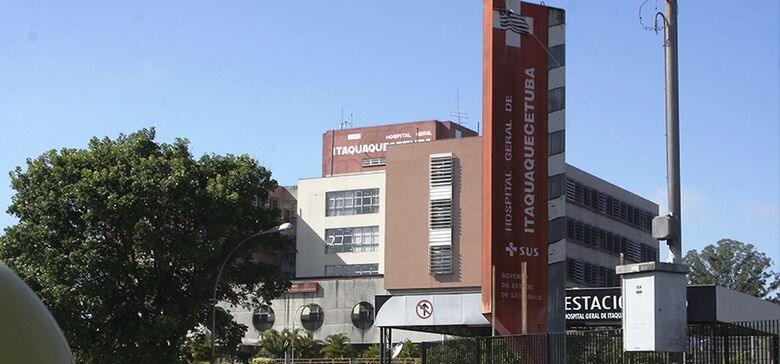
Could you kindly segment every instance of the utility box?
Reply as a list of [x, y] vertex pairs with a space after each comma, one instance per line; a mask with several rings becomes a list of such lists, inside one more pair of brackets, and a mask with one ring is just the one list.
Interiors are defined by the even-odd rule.
[[686, 290], [688, 269], [686, 265], [657, 262], [647, 262], [616, 267], [616, 273], [622, 276], [623, 319], [623, 335], [624, 351], [673, 352], [685, 352], [687, 344], [687, 311]]

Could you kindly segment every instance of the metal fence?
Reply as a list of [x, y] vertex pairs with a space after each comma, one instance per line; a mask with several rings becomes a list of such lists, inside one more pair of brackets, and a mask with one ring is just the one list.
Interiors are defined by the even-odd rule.
[[[661, 364], [672, 363], [667, 353], [637, 352], [623, 352], [622, 329], [607, 329], [602, 330], [571, 331], [564, 333], [501, 337], [460, 338], [438, 342], [421, 343], [421, 360], [423, 364], [475, 363], [486, 364], [533, 363], [539, 364], [559, 363], [608, 364], [612, 363], [629, 364]], [[780, 343], [777, 339], [780, 335], [780, 320], [723, 324], [699, 324], [689, 325], [687, 350], [685, 356], [685, 364], [780, 364]]]

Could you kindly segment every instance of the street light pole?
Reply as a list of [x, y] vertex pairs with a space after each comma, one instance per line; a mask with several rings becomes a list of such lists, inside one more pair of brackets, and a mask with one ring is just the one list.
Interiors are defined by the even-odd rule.
[[239, 247], [248, 241], [256, 237], [280, 232], [292, 229], [293, 225], [289, 223], [283, 223], [283, 224], [264, 230], [262, 230], [254, 234], [249, 236], [237, 244], [231, 251], [223, 262], [219, 269], [214, 288], [212, 303], [212, 314], [211, 337], [211, 362], [216, 363], [215, 350], [216, 323], [217, 293], [219, 283], [225, 266]]
[[680, 177], [679, 105], [678, 86], [678, 61], [677, 52], [678, 48], [677, 31], [677, 0], [667, 0], [665, 7], [665, 20], [664, 33], [665, 43], [664, 47], [665, 55], [666, 113], [667, 148], [667, 164], [669, 213], [673, 220], [671, 235], [667, 242], [669, 249], [669, 263], [682, 264], [681, 207]]
[[294, 313], [292, 324], [292, 329], [291, 350], [291, 364], [294, 364], [295, 341], [295, 339], [297, 335], [295, 331], [295, 324], [298, 311], [302, 309], [307, 306], [307, 304], [303, 304], [297, 308], [296, 309]]

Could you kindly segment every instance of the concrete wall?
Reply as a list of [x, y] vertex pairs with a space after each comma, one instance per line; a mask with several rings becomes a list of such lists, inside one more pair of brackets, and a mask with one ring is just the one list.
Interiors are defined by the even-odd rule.
[[[323, 325], [317, 330], [313, 332], [315, 339], [323, 340], [329, 335], [336, 333], [346, 333], [353, 344], [372, 343], [379, 343], [379, 331], [377, 327], [373, 326], [365, 330], [359, 329], [352, 324], [351, 313], [354, 306], [361, 301], [367, 302], [374, 306], [374, 295], [388, 294], [383, 288], [382, 277], [355, 277], [311, 280], [296, 280], [296, 282], [316, 282], [319, 288], [317, 292], [311, 293], [286, 294], [278, 299], [272, 301], [271, 307], [275, 314], [275, 321], [272, 329], [279, 331], [285, 328], [302, 328], [300, 318], [302, 306], [312, 303], [320, 305], [324, 312]], [[234, 315], [234, 320], [249, 327], [244, 338], [244, 343], [248, 345], [255, 345], [261, 333], [252, 324], [252, 309], [231, 307], [229, 311]], [[420, 333], [402, 330], [393, 330], [393, 342], [409, 339], [416, 342], [437, 340], [441, 339], [441, 335]]]
[[[298, 219], [296, 229], [296, 244], [298, 252], [296, 262], [296, 277], [300, 278], [325, 276], [325, 265], [362, 264], [378, 263], [380, 275], [383, 271], [384, 261], [384, 254], [385, 186], [385, 171], [380, 172], [346, 175], [322, 178], [299, 180], [298, 189]], [[379, 226], [380, 243], [377, 252], [356, 252], [325, 254], [325, 242], [324, 238], [325, 230], [329, 228], [350, 227]], [[369, 188], [379, 188], [379, 213], [345, 216], [326, 216], [326, 192]]]

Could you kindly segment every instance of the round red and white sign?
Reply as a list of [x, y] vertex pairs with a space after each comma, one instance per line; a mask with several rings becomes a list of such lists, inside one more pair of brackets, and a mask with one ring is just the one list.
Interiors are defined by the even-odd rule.
[[431, 317], [433, 312], [433, 307], [432, 303], [428, 300], [422, 300], [417, 303], [416, 308], [416, 312], [418, 317], [422, 319], [427, 319]]

